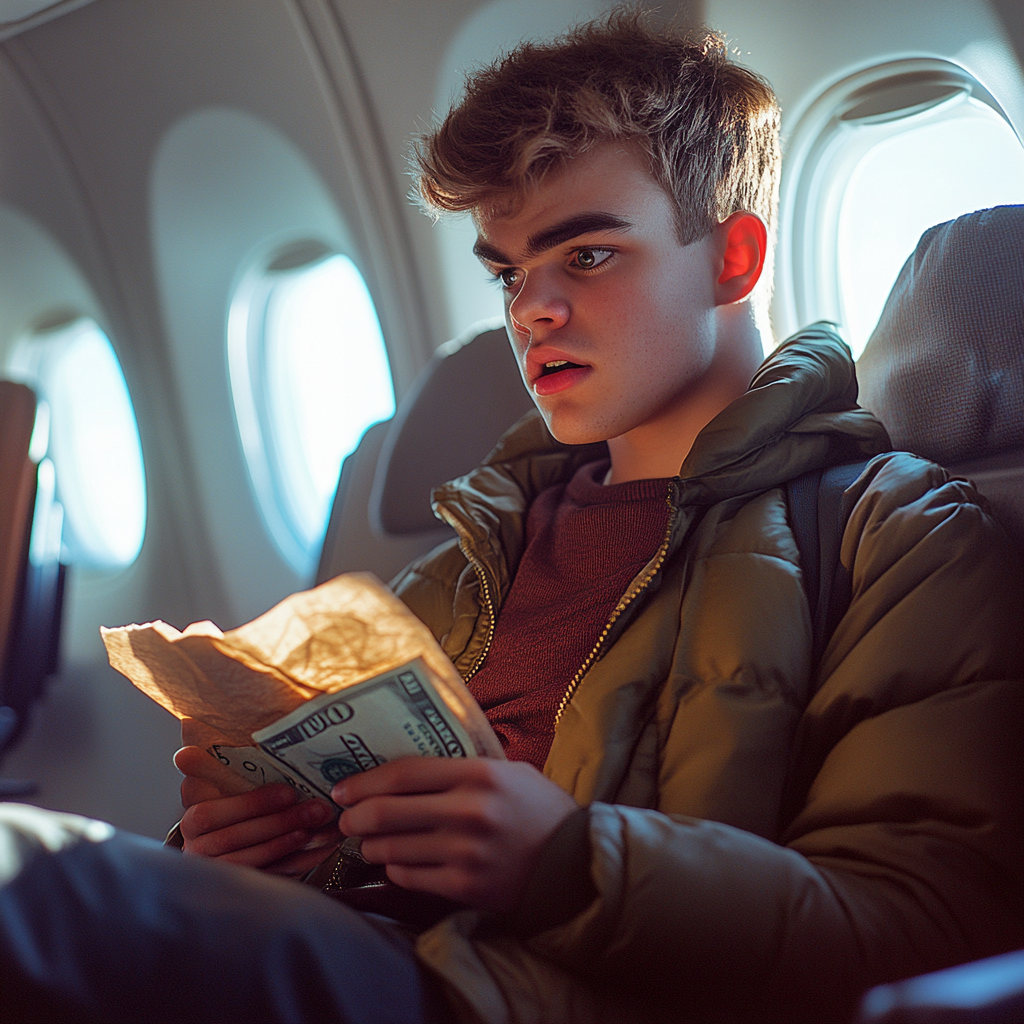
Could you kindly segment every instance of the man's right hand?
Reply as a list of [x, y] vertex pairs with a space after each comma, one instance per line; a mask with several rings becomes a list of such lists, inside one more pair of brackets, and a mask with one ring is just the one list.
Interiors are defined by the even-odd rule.
[[226, 795], [209, 778], [208, 763], [214, 759], [201, 747], [187, 746], [175, 753], [175, 764], [185, 776], [181, 786], [182, 804], [186, 809], [180, 824], [185, 853], [212, 857], [289, 876], [301, 876], [322, 861], [331, 846], [341, 838], [333, 819], [333, 809], [321, 800], [312, 799], [299, 802], [296, 792], [286, 784], [269, 785], [238, 795]]

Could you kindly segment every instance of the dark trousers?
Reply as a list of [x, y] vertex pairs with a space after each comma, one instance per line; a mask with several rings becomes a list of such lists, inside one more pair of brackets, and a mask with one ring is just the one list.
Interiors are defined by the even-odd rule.
[[352, 1024], [421, 1024], [446, 1018], [439, 996], [415, 960], [410, 942], [400, 933], [301, 884], [167, 850], [158, 843], [83, 819], [13, 804], [0, 804], [0, 1018], [4, 1021], [145, 1022], [348, 1022]]

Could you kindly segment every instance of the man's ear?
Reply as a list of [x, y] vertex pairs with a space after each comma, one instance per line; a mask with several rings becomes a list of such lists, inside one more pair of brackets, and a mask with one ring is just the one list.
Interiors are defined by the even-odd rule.
[[756, 285], [763, 269], [767, 253], [767, 229], [761, 218], [754, 214], [744, 211], [737, 211], [719, 224], [716, 231], [721, 272], [715, 284], [715, 305], [730, 304], [746, 298]]

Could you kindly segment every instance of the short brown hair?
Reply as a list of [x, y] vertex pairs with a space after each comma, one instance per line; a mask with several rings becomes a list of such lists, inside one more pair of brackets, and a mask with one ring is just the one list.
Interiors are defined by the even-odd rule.
[[729, 61], [723, 38], [709, 31], [687, 32], [652, 27], [648, 17], [638, 11], [621, 11], [578, 27], [552, 42], [526, 43], [468, 77], [464, 96], [435, 130], [419, 139], [415, 151], [419, 196], [427, 210], [512, 212], [532, 184], [603, 141], [618, 141], [637, 145], [648, 160], [651, 174], [674, 202], [680, 244], [688, 244], [706, 236], [718, 223], [740, 208], [760, 215], [771, 228], [776, 215], [779, 168], [779, 110], [771, 85], [754, 73]]

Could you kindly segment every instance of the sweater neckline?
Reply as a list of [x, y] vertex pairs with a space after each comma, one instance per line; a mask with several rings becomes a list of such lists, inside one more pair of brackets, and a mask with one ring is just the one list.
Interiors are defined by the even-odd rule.
[[611, 465], [608, 458], [583, 464], [577, 469], [566, 486], [566, 496], [578, 506], [590, 506], [626, 502], [641, 502], [665, 497], [670, 478], [651, 478], [606, 485], [602, 483]]

